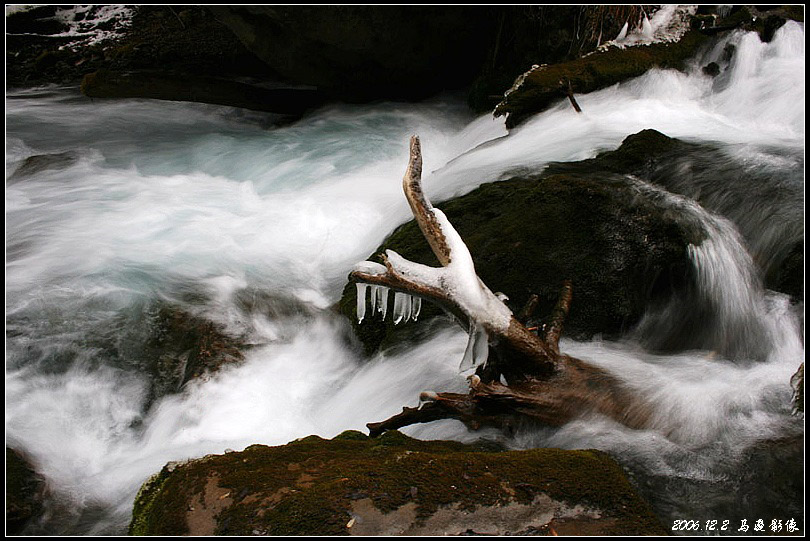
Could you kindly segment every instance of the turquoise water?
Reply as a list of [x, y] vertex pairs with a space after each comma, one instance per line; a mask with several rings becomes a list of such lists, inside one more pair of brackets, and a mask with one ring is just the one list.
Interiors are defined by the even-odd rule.
[[[410, 134], [419, 134], [424, 151], [426, 191], [434, 202], [465, 193], [518, 168], [541, 168], [546, 162], [580, 160], [617, 147], [626, 136], [649, 127], [689, 141], [711, 143], [719, 149], [718, 169], [691, 175], [688, 162], [660, 175], [680, 178], [672, 206], [691, 213], [712, 232], [711, 241], [692, 251], [704, 301], [719, 306], [708, 341], [669, 355], [651, 355], [634, 335], [621, 342], [564, 342], [563, 351], [603, 366], [658, 405], [654, 427], [633, 432], [603, 419], [582, 419], [555, 431], [523, 434], [504, 443], [513, 446], [599, 447], [615, 454], [661, 497], [657, 509], [669, 519], [725, 513], [734, 507], [720, 496], [734, 491], [745, 452], [758, 441], [804, 433], [801, 421], [790, 415], [790, 377], [804, 357], [802, 306], [762, 287], [760, 262], [778, 259], [788, 244], [803, 238], [804, 26], [789, 22], [770, 45], [747, 33], [731, 36], [738, 49], [723, 75], [711, 80], [698, 67], [721, 55], [724, 43], [706, 52], [689, 74], [661, 70], [578, 99], [584, 113], [577, 116], [565, 101], [507, 134], [501, 119], [472, 116], [456, 97], [441, 97], [425, 103], [326, 107], [295, 124], [276, 128], [267, 116], [216, 106], [143, 100], [91, 101], [69, 89], [45, 88], [6, 94], [6, 422], [7, 444], [28, 452], [54, 494], [49, 518], [30, 533], [109, 534], [124, 531], [138, 486], [167, 462], [256, 444], [281, 444], [312, 433], [326, 437], [385, 418], [418, 401], [419, 391], [464, 391], [467, 383], [457, 370], [466, 342], [466, 334], [447, 323], [433, 322], [425, 340], [366, 361], [350, 343], [348, 323], [331, 312], [353, 264], [368, 257], [385, 236], [411, 215], [400, 188]], [[145, 310], [154, 299], [168, 299], [252, 342], [244, 363], [151, 404], [141, 361], [129, 353], [143, 330]], [[743, 354], [716, 355], [723, 340], [735, 342], [751, 323], [761, 333], [764, 352], [755, 364]], [[480, 437], [452, 420], [405, 429], [416, 437], [470, 440]], [[67, 152], [68, 158], [28, 175], [13, 174], [27, 157]], [[245, 309], [245, 295], [269, 299]], [[770, 512], [767, 504], [746, 512]]]

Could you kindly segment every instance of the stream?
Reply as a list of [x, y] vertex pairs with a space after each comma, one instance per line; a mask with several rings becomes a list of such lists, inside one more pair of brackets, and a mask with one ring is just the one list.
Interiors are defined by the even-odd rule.
[[[27, 527], [26, 534], [108, 535], [125, 533], [138, 487], [167, 462], [259, 444], [280, 445], [312, 433], [329, 438], [416, 405], [421, 390], [466, 392], [467, 382], [457, 369], [468, 339], [463, 330], [439, 319], [429, 323], [423, 340], [366, 359], [350, 339], [351, 325], [333, 311], [353, 264], [367, 258], [391, 231], [411, 216], [400, 185], [413, 133], [422, 140], [425, 192], [437, 205], [520, 168], [540, 169], [548, 162], [581, 160], [618, 147], [626, 136], [650, 128], [690, 142], [711, 144], [720, 150], [714, 164], [697, 172], [687, 156], [655, 174], [677, 193], [644, 183], [709, 231], [709, 239], [689, 251], [701, 285], [693, 301], [712, 307], [713, 316], [697, 339], [670, 324], [698, 310], [682, 302], [655, 308], [622, 340], [561, 341], [561, 351], [605, 368], [656, 406], [650, 429], [634, 431], [602, 417], [584, 417], [559, 428], [520, 433], [510, 439], [490, 429], [472, 433], [452, 419], [403, 429], [416, 438], [473, 441], [485, 436], [517, 449], [544, 446], [603, 449], [620, 461], [669, 530], [675, 520], [730, 521], [728, 533], [737, 534], [742, 520], [794, 520], [803, 528], [803, 417], [792, 416], [790, 379], [804, 359], [804, 305], [764, 286], [764, 273], [804, 238], [804, 26], [790, 21], [766, 44], [753, 33], [735, 32], [705, 51], [687, 73], [655, 69], [639, 78], [577, 98], [584, 113], [577, 115], [565, 100], [508, 133], [501, 119], [471, 114], [459, 96], [441, 96], [419, 104], [329, 105], [293, 124], [276, 127], [265, 114], [200, 104], [138, 100], [89, 100], [73, 89], [52, 87], [6, 92], [6, 445], [24, 452], [48, 482], [49, 496], [44, 519]], [[150, 321], [143, 313], [153, 300], [167, 300], [250, 341], [244, 361], [150, 404], [148, 375], [132, 352]], [[672, 353], [654, 354], [651, 343], [665, 334]], [[724, 71], [713, 79], [699, 69], [714, 59]], [[729, 43], [736, 48], [730, 61], [721, 60]]]

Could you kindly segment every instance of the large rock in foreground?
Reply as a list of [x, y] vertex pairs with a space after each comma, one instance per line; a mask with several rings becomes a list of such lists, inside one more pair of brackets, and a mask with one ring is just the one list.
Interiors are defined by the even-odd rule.
[[498, 452], [455, 442], [414, 440], [394, 431], [372, 440], [358, 432], [347, 432], [330, 441], [313, 436], [280, 447], [252, 446], [244, 450], [167, 466], [144, 485], [136, 499], [130, 533], [146, 535], [361, 535], [557, 534], [636, 535], [666, 533], [646, 502], [635, 492], [621, 468], [604, 453], [593, 450], [564, 451], [556, 449]]

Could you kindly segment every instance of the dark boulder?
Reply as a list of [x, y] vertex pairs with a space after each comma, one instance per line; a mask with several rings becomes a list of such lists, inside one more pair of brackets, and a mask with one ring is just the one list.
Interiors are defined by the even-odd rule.
[[373, 440], [358, 432], [347, 432], [329, 441], [313, 435], [276, 448], [254, 444], [243, 451], [214, 455], [180, 464], [169, 464], [144, 484], [135, 501], [129, 534], [144, 535], [439, 535], [477, 534], [524, 535], [540, 533], [622, 535], [664, 534], [664, 530], [646, 502], [636, 494], [620, 466], [603, 452], [592, 450], [537, 449], [524, 451], [494, 451], [488, 446], [442, 441], [419, 441], [392, 430]]
[[804, 248], [804, 160], [801, 154], [784, 154], [775, 156], [779, 161], [789, 165], [774, 169], [766, 164], [745, 163], [731, 157], [721, 148], [708, 144], [695, 144], [671, 138], [654, 130], [646, 130], [627, 137], [618, 150], [605, 153], [595, 159], [582, 162], [586, 168], [600, 167], [606, 171], [636, 175], [677, 194], [696, 200], [703, 207], [732, 221], [740, 232], [767, 288], [788, 294], [797, 301], [804, 299]]
[[[215, 77], [248, 84], [253, 78], [264, 81], [278, 79], [269, 68], [244, 47], [238, 39], [205, 8], [200, 6], [185, 6], [176, 10], [170, 6], [153, 6], [143, 5], [121, 10], [117, 19], [100, 18], [94, 27], [95, 10], [105, 6], [90, 6], [87, 11], [75, 10], [68, 12], [66, 7], [49, 7], [17, 12], [7, 16], [7, 41], [6, 46], [7, 86], [11, 88], [45, 84], [76, 84], [87, 74], [102, 70], [117, 72], [131, 72], [145, 70], [164, 72], [164, 78], [175, 76], [178, 86], [185, 77]], [[26, 32], [29, 26], [49, 24], [59, 10], [62, 18], [85, 18], [73, 24], [83, 24], [84, 35], [73, 35], [63, 27], [51, 29], [62, 33]], [[106, 39], [93, 41], [88, 36], [101, 31]], [[235, 100], [240, 100], [239, 92], [235, 91]]]
[[87, 350], [95, 351], [98, 358], [105, 358], [109, 363], [142, 376], [148, 375], [148, 393], [143, 404], [143, 410], [147, 409], [158, 399], [167, 395], [180, 392], [187, 383], [213, 375], [222, 368], [240, 363], [244, 358], [244, 351], [248, 346], [245, 336], [236, 336], [227, 331], [222, 324], [212, 321], [203, 315], [195, 312], [190, 305], [162, 300], [151, 300], [134, 304], [106, 321], [104, 325], [90, 333], [81, 346]]
[[241, 362], [243, 358], [242, 349], [244, 345], [239, 338], [232, 337], [223, 330], [221, 326], [174, 306], [166, 304], [153, 307], [148, 314], [149, 324], [147, 337], [141, 353], [147, 369], [151, 372], [151, 396], [155, 398], [178, 391], [188, 382], [214, 373], [225, 366]]
[[703, 17], [699, 19], [702, 23], [700, 27], [701, 31], [708, 34], [714, 34], [730, 30], [739, 29], [758, 33], [761, 40], [766, 43], [772, 40], [776, 31], [780, 28], [789, 20], [804, 22], [804, 9], [801, 5], [743, 6], [737, 5], [726, 11], [717, 10], [715, 6], [709, 6]]
[[5, 30], [7, 34], [23, 34], [54, 35], [59, 34], [68, 30], [68, 26], [56, 16], [58, 10], [57, 6], [39, 6], [29, 9], [16, 11], [6, 15], [5, 22]]
[[787, 255], [773, 271], [773, 275], [766, 277], [770, 279], [766, 283], [771, 288], [789, 295], [794, 299], [803, 301], [805, 297], [804, 280], [805, 276], [804, 257], [804, 247], [803, 242], [797, 242], [792, 248]]
[[16, 535], [20, 533], [28, 522], [37, 517], [43, 512], [43, 500], [45, 492], [45, 481], [40, 475], [36, 473], [29, 461], [16, 451], [6, 447], [6, 534]]

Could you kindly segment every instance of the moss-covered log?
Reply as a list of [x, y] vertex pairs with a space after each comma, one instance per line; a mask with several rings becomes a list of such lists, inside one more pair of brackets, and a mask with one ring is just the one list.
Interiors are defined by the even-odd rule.
[[509, 128], [515, 127], [532, 115], [543, 111], [556, 102], [567, 97], [569, 91], [578, 94], [589, 93], [641, 75], [653, 67], [682, 69], [687, 61], [708, 38], [700, 31], [690, 31], [676, 43], [661, 43], [623, 48], [613, 47], [597, 51], [576, 60], [534, 68], [522, 76], [495, 109], [495, 116], [507, 115], [506, 124]]

